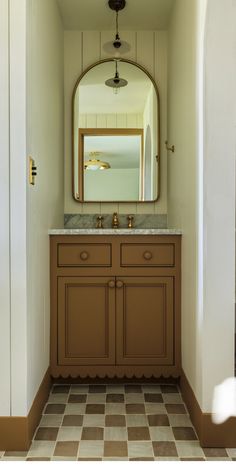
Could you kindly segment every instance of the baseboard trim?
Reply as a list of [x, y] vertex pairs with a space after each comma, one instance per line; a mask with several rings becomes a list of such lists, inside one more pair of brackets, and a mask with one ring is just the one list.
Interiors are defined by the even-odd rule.
[[236, 448], [236, 418], [232, 417], [225, 422], [219, 425], [213, 424], [211, 413], [203, 413], [199, 405], [191, 386], [184, 372], [182, 371], [180, 382], [181, 393], [189, 411], [192, 422], [195, 428], [199, 438], [202, 447], [219, 447]]
[[28, 416], [24, 417], [0, 417], [0, 450], [9, 451], [24, 451], [29, 449], [36, 428], [40, 420], [41, 414], [50, 392], [51, 386], [51, 381], [50, 370], [48, 369], [36, 395]]

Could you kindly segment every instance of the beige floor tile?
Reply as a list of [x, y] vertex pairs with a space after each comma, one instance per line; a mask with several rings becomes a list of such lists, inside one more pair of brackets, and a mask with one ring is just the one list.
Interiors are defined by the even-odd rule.
[[183, 403], [183, 400], [181, 395], [176, 393], [170, 393], [166, 394], [164, 393], [162, 394], [164, 402], [165, 403], [170, 404], [174, 403], [173, 404]]
[[79, 450], [79, 457], [101, 457], [103, 456], [104, 446], [104, 441], [80, 441]]
[[79, 427], [83, 425], [83, 415], [65, 415], [63, 419], [62, 427]]
[[122, 457], [122, 459], [118, 457], [103, 457], [104, 458], [101, 460], [105, 461], [113, 462], [114, 461], [129, 461], [129, 458], [127, 457]]
[[96, 415], [99, 414], [105, 414], [105, 404], [87, 404], [86, 407], [86, 411], [85, 409], [86, 414]]
[[54, 385], [51, 391], [52, 394], [68, 394], [70, 390], [71, 385], [69, 384], [67, 385]]
[[145, 414], [145, 405], [143, 404], [138, 403], [136, 404], [126, 404], [125, 409], [127, 414]]
[[71, 385], [70, 393], [73, 394], [81, 394], [88, 393], [89, 387], [88, 385], [78, 385], [74, 384], [76, 385]]
[[236, 458], [236, 448], [226, 448], [226, 450], [229, 456], [233, 458]]
[[61, 427], [58, 434], [57, 439], [57, 441], [79, 441], [81, 438], [82, 431], [82, 427]]
[[104, 431], [104, 440], [107, 441], [127, 441], [128, 437], [127, 433], [127, 429], [124, 427], [106, 427]]
[[152, 443], [147, 441], [148, 442], [131, 441], [133, 442], [128, 442], [128, 453], [129, 457], [154, 457], [153, 452]]
[[62, 423], [63, 417], [63, 415], [58, 415], [54, 414], [56, 415], [43, 415], [40, 422], [39, 426], [42, 427], [46, 426], [55, 427], [60, 427]]
[[140, 403], [144, 403], [144, 394], [140, 393], [126, 393], [125, 396], [125, 402], [128, 403], [133, 404]]
[[70, 394], [64, 393], [60, 393], [62, 394], [52, 394], [49, 396], [48, 403], [64, 404], [67, 403], [69, 395]]
[[77, 456], [73, 457], [59, 457], [53, 456], [51, 459], [51, 461], [75, 461], [77, 460]]
[[69, 415], [73, 414], [75, 415], [84, 414], [85, 412], [86, 404], [78, 404], [70, 403], [72, 404], [67, 404], [65, 408], [65, 415]]
[[105, 413], [108, 414], [125, 414], [125, 404], [121, 403], [109, 403], [105, 405]]
[[142, 386], [141, 385], [133, 384], [129, 384], [125, 385], [125, 393], [127, 394], [131, 393], [132, 394], [141, 394], [143, 393], [142, 388]]
[[63, 414], [65, 410], [66, 404], [56, 403], [54, 403], [50, 404], [50, 403], [45, 406], [44, 414]]
[[100, 414], [96, 414], [92, 415], [88, 414], [89, 415], [84, 415], [83, 420], [83, 426], [98, 427], [104, 427], [105, 425], [105, 415]]
[[168, 416], [170, 424], [170, 425], [174, 427], [175, 426], [191, 427], [192, 425], [189, 415], [184, 415], [186, 414], [181, 415], [175, 414], [169, 414]]
[[24, 457], [3, 457], [2, 456], [1, 461], [24, 461], [27, 459]]
[[147, 416], [143, 414], [129, 414], [131, 415], [126, 415], [126, 418], [127, 426], [133, 427], [131, 426], [148, 426], [148, 423]]
[[154, 460], [159, 462], [162, 461], [160, 462], [165, 461], [169, 461], [167, 462], [172, 461], [179, 461], [181, 460], [177, 457], [163, 457], [159, 458], [157, 457], [155, 458], [154, 459]]
[[161, 390], [160, 385], [151, 385], [153, 384], [149, 385], [148, 384], [146, 385], [142, 385], [142, 391], [145, 393], [161, 393]]
[[104, 456], [107, 457], [120, 457], [120, 458], [129, 456], [128, 455], [128, 451], [127, 442], [125, 441], [105, 441], [104, 444]]
[[84, 442], [85, 440], [96, 441], [100, 441], [104, 439], [104, 428], [98, 427], [83, 427], [82, 436], [81, 438]]
[[54, 442], [46, 441], [33, 441], [28, 453], [28, 457], [33, 457], [31, 456], [38, 457], [51, 457], [53, 454], [56, 443], [53, 441]]
[[154, 441], [173, 441], [175, 440], [174, 437], [172, 430], [172, 428], [163, 426], [160, 427], [158, 426], [156, 427], [150, 427], [150, 432], [151, 440]]
[[109, 393], [124, 393], [124, 386], [122, 385], [108, 385], [107, 388], [106, 392]]
[[4, 456], [4, 460], [6, 456], [7, 457], [26, 457], [28, 452], [26, 451], [6, 451], [5, 453], [3, 452], [0, 453], [0, 458], [3, 454]]
[[34, 438], [35, 442], [36, 440], [45, 441], [56, 441], [58, 433], [59, 428], [57, 427], [39, 427], [36, 431]]
[[146, 402], [145, 407], [146, 414], [166, 414], [167, 412], [165, 406], [165, 404], [159, 403], [147, 403]]
[[105, 418], [105, 426], [108, 427], [126, 427], [126, 416], [124, 415], [106, 415]]
[[79, 442], [77, 441], [57, 441], [54, 453], [54, 456], [61, 457], [73, 457], [77, 456], [78, 452]]
[[101, 394], [97, 393], [99, 394], [88, 394], [87, 397], [87, 403], [96, 404], [100, 403], [105, 404], [106, 400], [106, 394]]
[[179, 457], [204, 457], [204, 454], [199, 442], [197, 441], [176, 441], [176, 445]]

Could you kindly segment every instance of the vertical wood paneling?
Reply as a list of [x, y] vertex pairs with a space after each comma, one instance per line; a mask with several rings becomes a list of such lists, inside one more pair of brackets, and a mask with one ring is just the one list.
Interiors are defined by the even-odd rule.
[[65, 212], [70, 211], [72, 206], [75, 204], [77, 214], [82, 213], [82, 205], [79, 203], [74, 201], [72, 197], [72, 142], [71, 138], [72, 130], [72, 120], [71, 116], [72, 112], [72, 95], [75, 84], [82, 71], [83, 54], [82, 53], [82, 33], [77, 31], [65, 31], [64, 36], [64, 92], [65, 98], [64, 103], [65, 125], [65, 155], [66, 159], [65, 168], [64, 186], [65, 192], [65, 204], [69, 203], [71, 207], [65, 208]]
[[100, 52], [101, 48], [101, 33], [98, 31], [85, 31], [82, 33], [83, 41], [83, 70], [84, 70], [89, 66], [95, 62], [99, 61], [101, 58]]
[[92, 114], [88, 114], [86, 120], [86, 127], [89, 128], [96, 128], [97, 126], [97, 120], [96, 115]]
[[[167, 213], [166, 186], [167, 185], [166, 154], [164, 144], [166, 132], [167, 90], [167, 68], [166, 64], [167, 50], [166, 31], [121, 31], [121, 38], [131, 44], [131, 49], [129, 53], [124, 55], [125, 58], [135, 61], [145, 67], [157, 81], [159, 86], [161, 101], [161, 124], [162, 132], [161, 136], [162, 144], [161, 157], [162, 155], [161, 188], [161, 195], [160, 199], [157, 203], [143, 204], [130, 203], [122, 204], [81, 204], [77, 203], [72, 199], [71, 190], [71, 135], [70, 118], [68, 108], [73, 87], [75, 80], [75, 73], [78, 78], [82, 69], [101, 59], [110, 58], [103, 50], [103, 44], [113, 39], [114, 31], [86, 31], [82, 33], [66, 31], [65, 36], [65, 135], [66, 140], [65, 187], [65, 213], [78, 213], [82, 212], [87, 213], [112, 213], [115, 209], [120, 213], [147, 213], [151, 214], [156, 213]], [[113, 115], [107, 115], [106, 122], [104, 115], [97, 115], [97, 119], [96, 123], [97, 127], [116, 127], [118, 128], [127, 127], [127, 119], [131, 120], [131, 127], [142, 127], [143, 123], [141, 116], [137, 116], [136, 121], [133, 115], [116, 115], [116, 121]], [[94, 121], [91, 121], [92, 127], [94, 127]], [[77, 74], [74, 72], [77, 68]], [[88, 125], [88, 119], [86, 123]]]
[[143, 66], [149, 71], [152, 76], [154, 76], [155, 62], [155, 33], [152, 31], [139, 31], [137, 34], [137, 62]]

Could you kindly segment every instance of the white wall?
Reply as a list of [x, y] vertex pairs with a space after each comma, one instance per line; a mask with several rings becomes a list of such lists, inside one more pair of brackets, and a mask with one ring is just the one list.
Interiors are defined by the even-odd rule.
[[34, 188], [28, 184], [27, 193], [27, 317], [27, 334], [28, 346], [27, 351], [28, 391], [27, 400], [29, 409], [40, 384], [49, 365], [50, 290], [49, 263], [49, 244], [48, 229], [54, 227], [63, 227], [63, 203], [64, 183], [63, 174], [64, 154], [63, 150], [64, 140], [63, 133], [64, 129], [63, 74], [63, 34], [61, 21], [56, 0], [29, 0], [28, 4], [29, 8], [28, 38], [27, 99], [28, 103], [27, 110], [27, 153], [32, 155], [36, 162], [38, 173]]
[[89, 65], [103, 58], [108, 58], [102, 48], [104, 43], [110, 40], [111, 35], [109, 31], [87, 31], [83, 32], [71, 31], [65, 31], [64, 38], [65, 64], [64, 71], [65, 69], [65, 202], [64, 207], [65, 213], [110, 213], [116, 211], [120, 213], [167, 213], [167, 174], [165, 142], [166, 138], [167, 118], [167, 38], [166, 31], [160, 31], [156, 32], [150, 31], [132, 31], [128, 32], [122, 31], [122, 37], [131, 44], [131, 51], [124, 56], [141, 64], [149, 71], [156, 81], [160, 91], [162, 131], [161, 140], [161, 195], [158, 202], [149, 204], [139, 204], [135, 203], [119, 204], [115, 203], [111, 204], [81, 204], [73, 200], [72, 195], [72, 189], [71, 168], [72, 164], [71, 129], [71, 113], [72, 93], [76, 82], [82, 71], [86, 69]]
[[228, 377], [234, 375], [234, 286], [235, 272], [234, 267], [235, 247], [234, 243], [235, 213], [235, 81], [235, 32], [236, 6], [234, 0], [226, 0], [223, 5], [222, 0], [198, 0], [190, 2], [186, 0], [178, 0], [173, 11], [169, 37], [169, 103], [168, 108], [169, 130], [169, 142], [176, 145], [176, 153], [168, 157], [168, 200], [169, 226], [183, 228], [182, 273], [182, 350], [183, 368], [204, 413], [211, 412], [214, 387]]
[[172, 14], [169, 31], [168, 93], [168, 140], [170, 145], [174, 144], [176, 148], [174, 155], [169, 151], [168, 160], [168, 217], [169, 227], [177, 227], [183, 229], [182, 250], [182, 365], [186, 375], [198, 397], [197, 382], [201, 383], [197, 369], [198, 352], [197, 347], [197, 307], [196, 303], [197, 291], [197, 171], [197, 159], [196, 132], [197, 124], [196, 101], [196, 75], [197, 65], [196, 61], [197, 41], [197, 0], [178, 0], [175, 4]]
[[202, 162], [203, 172], [203, 202], [202, 206], [203, 242], [203, 261], [202, 271], [204, 283], [203, 296], [202, 389], [202, 407], [204, 411], [210, 410], [214, 386], [230, 376], [234, 376], [234, 336], [235, 318], [234, 314], [235, 264], [235, 166], [236, 144], [236, 89], [235, 85], [236, 67], [236, 4], [234, 0], [208, 0], [208, 4], [206, 20], [204, 67], [204, 109], [203, 158]]
[[10, 147], [9, 146], [9, 43], [8, 39], [9, 29], [8, 4], [8, 0], [2, 0], [0, 3], [0, 47], [1, 51], [0, 56], [0, 133], [1, 147], [0, 170], [0, 206], [2, 226], [0, 230], [0, 300], [1, 304], [0, 309], [0, 360], [1, 372], [0, 395], [0, 416], [6, 416], [10, 415], [10, 219], [9, 215], [10, 207], [9, 184], [10, 183], [9, 162]]

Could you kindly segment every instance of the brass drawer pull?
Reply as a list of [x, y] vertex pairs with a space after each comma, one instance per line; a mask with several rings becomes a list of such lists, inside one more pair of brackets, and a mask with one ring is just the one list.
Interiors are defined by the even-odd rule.
[[86, 261], [89, 257], [89, 256], [88, 252], [84, 251], [80, 253], [80, 256], [81, 260]]
[[108, 282], [109, 289], [110, 288], [115, 288], [115, 281], [112, 280]]
[[151, 252], [147, 251], [145, 253], [144, 251], [143, 258], [146, 260], [151, 260], [153, 256]]
[[123, 287], [124, 283], [122, 281], [118, 280], [116, 283], [116, 287], [119, 289], [121, 289]]

